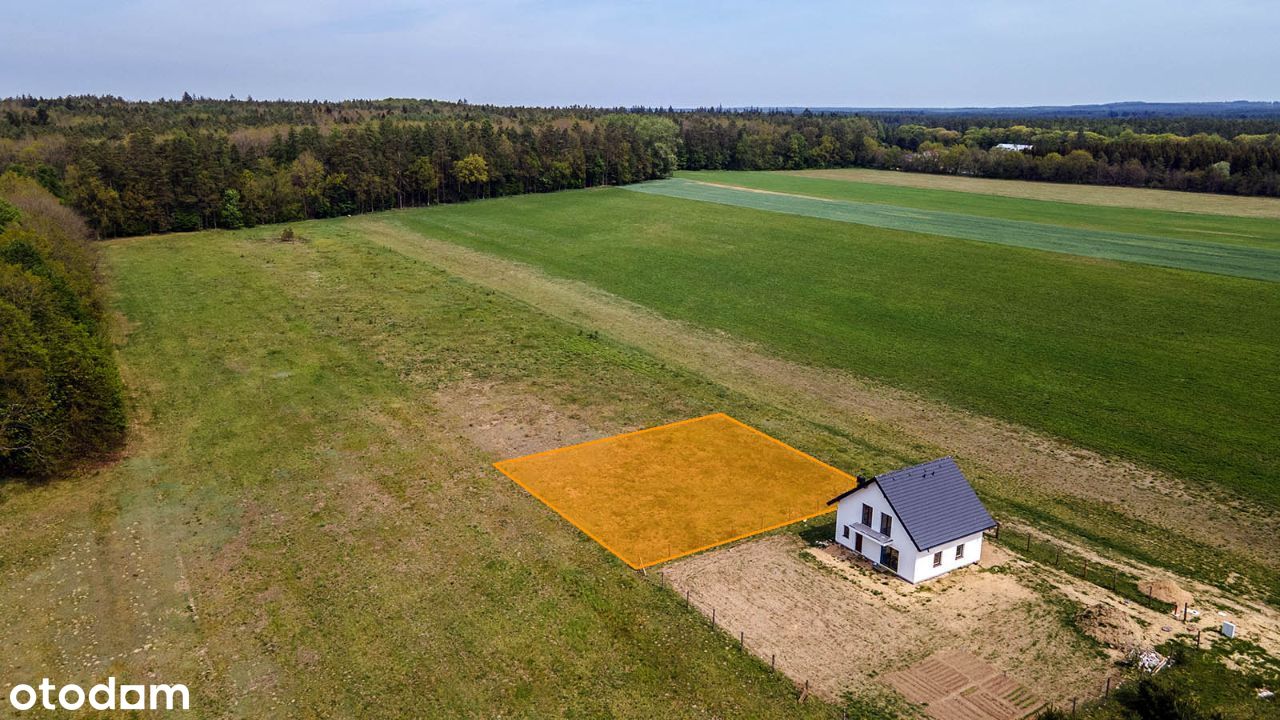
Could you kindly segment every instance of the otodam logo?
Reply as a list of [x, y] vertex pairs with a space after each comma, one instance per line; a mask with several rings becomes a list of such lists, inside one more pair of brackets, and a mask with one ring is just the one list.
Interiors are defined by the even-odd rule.
[[56, 686], [46, 677], [36, 686], [22, 684], [14, 685], [8, 694], [9, 704], [17, 711], [27, 711], [38, 707], [47, 710], [64, 710], [73, 711], [82, 709], [105, 710], [189, 710], [189, 693], [187, 687], [181, 684], [161, 684], [153, 685], [117, 684], [115, 677], [109, 677], [106, 682], [93, 685], [87, 691], [79, 685], [71, 684]]

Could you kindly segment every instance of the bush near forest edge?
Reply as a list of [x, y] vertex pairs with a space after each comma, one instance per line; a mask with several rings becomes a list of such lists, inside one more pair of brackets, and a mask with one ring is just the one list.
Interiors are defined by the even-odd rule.
[[0, 177], [0, 478], [16, 476], [37, 477], [50, 475], [76, 462], [109, 450], [120, 441], [125, 427], [122, 387], [110, 346], [90, 234], [83, 220], [34, 180], [7, 173]]

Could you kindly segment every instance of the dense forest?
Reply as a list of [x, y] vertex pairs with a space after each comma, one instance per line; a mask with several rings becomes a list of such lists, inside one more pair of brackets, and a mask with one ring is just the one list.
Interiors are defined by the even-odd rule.
[[74, 462], [109, 451], [120, 441], [124, 430], [124, 410], [121, 384], [108, 338], [91, 237], [83, 221], [34, 180], [7, 173], [0, 176], [0, 476], [47, 476]]
[[853, 166], [1002, 178], [1280, 196], [1280, 118], [1255, 116], [1063, 117], [893, 112], [870, 113], [650, 108], [613, 109], [504, 107], [424, 100], [319, 102], [183, 99], [142, 102], [89, 96], [48, 99], [25, 97], [0, 101], [0, 169], [30, 177], [78, 210], [100, 236], [236, 227], [484, 197], [628, 183], [664, 177], [676, 169], [796, 169]]

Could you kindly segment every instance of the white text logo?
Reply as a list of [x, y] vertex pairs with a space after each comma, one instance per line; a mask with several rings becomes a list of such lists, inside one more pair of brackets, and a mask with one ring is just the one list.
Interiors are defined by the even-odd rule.
[[115, 677], [109, 677], [106, 682], [94, 685], [86, 691], [78, 685], [70, 684], [58, 687], [45, 677], [37, 687], [19, 683], [10, 690], [8, 697], [11, 705], [15, 710], [24, 711], [39, 707], [48, 710], [79, 710], [86, 707], [96, 710], [189, 710], [189, 695], [187, 687], [181, 684], [137, 685], [117, 685]]

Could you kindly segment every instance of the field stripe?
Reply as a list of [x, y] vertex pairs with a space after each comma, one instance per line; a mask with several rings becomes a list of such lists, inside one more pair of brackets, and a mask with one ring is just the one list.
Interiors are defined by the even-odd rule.
[[1260, 280], [1280, 282], [1280, 251], [1246, 246], [1075, 228], [1046, 224], [842, 200], [836, 200], [711, 184], [679, 178], [623, 186], [630, 191], [802, 216], [1073, 255], [1130, 262]]

